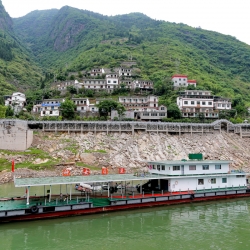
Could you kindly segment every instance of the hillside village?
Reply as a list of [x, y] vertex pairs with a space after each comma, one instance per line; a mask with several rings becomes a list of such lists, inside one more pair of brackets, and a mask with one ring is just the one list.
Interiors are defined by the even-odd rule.
[[[105, 100], [111, 100], [111, 97], [91, 99], [87, 97], [74, 97], [74, 94], [80, 94], [84, 95], [83, 91], [88, 90], [93, 91], [93, 93], [104, 92], [110, 94], [117, 90], [123, 89], [125, 94], [117, 97], [116, 101], [126, 109], [121, 116], [115, 109], [112, 109], [109, 115], [111, 120], [121, 119], [144, 121], [161, 121], [168, 117], [167, 112], [168, 107], [164, 105], [159, 105], [159, 96], [154, 95], [154, 82], [146, 79], [138, 79], [136, 73], [139, 69], [134, 67], [137, 62], [127, 62], [126, 66], [115, 69], [94, 68], [88, 72], [81, 72], [82, 80], [69, 80], [62, 81], [55, 79], [50, 88], [59, 92], [62, 97], [49, 99], [37, 100], [32, 109], [32, 114], [41, 119], [51, 117], [57, 118], [61, 116], [60, 106], [65, 100], [64, 94], [68, 91], [72, 94], [70, 99], [75, 106], [75, 112], [81, 117], [98, 117], [99, 113], [99, 104]], [[211, 91], [196, 89], [197, 85], [196, 80], [190, 80], [187, 75], [176, 74], [171, 77], [172, 88], [179, 91], [179, 95], [176, 99], [176, 103], [183, 118], [196, 118], [202, 116], [209, 119], [211, 118], [218, 119], [220, 111], [227, 111], [232, 109], [232, 105], [229, 99], [212, 95]], [[15, 114], [19, 113], [21, 110], [25, 109], [26, 99], [24, 93], [16, 92], [9, 96], [5, 96], [5, 106], [11, 106]], [[75, 78], [73, 72], [70, 77], [71, 79]]]

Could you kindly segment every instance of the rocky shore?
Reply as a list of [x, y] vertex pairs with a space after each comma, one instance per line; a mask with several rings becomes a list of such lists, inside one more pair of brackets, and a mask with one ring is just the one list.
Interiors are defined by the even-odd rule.
[[[81, 174], [82, 166], [76, 166], [80, 163], [93, 166], [95, 170], [91, 172], [95, 174], [100, 174], [102, 165], [108, 167], [110, 172], [116, 172], [119, 167], [125, 167], [128, 173], [134, 172], [140, 170], [144, 171], [148, 160], [173, 160], [188, 159], [188, 153], [202, 153], [205, 159], [232, 160], [231, 169], [240, 169], [249, 172], [250, 148], [250, 138], [241, 138], [235, 134], [229, 134], [222, 131], [222, 133], [210, 134], [195, 134], [191, 135], [189, 134], [175, 135], [150, 133], [137, 133], [133, 136], [125, 133], [120, 134], [116, 133], [111, 134], [99, 133], [95, 135], [92, 133], [82, 134], [53, 134], [48, 133], [35, 135], [32, 147], [43, 150], [53, 159], [59, 162], [49, 170], [43, 170], [37, 171], [29, 169], [17, 169], [16, 176], [28, 176], [32, 177], [53, 176], [61, 176], [62, 170], [65, 166], [70, 167], [73, 175], [77, 175]], [[10, 161], [14, 158], [16, 163], [25, 161], [29, 161], [33, 164], [39, 164], [44, 163], [50, 159], [35, 158], [29, 154], [21, 155], [9, 155], [1, 154], [0, 158], [4, 158]], [[10, 182], [12, 179], [11, 173], [5, 170], [0, 173], [0, 183]]]

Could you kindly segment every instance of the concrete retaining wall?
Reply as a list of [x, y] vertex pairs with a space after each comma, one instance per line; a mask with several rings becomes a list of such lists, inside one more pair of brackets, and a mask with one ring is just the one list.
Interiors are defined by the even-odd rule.
[[10, 150], [23, 151], [30, 147], [32, 143], [33, 139], [33, 131], [28, 129], [28, 125], [27, 121], [16, 121], [18, 120], [8, 121], [0, 120], [0, 149], [6, 150]]

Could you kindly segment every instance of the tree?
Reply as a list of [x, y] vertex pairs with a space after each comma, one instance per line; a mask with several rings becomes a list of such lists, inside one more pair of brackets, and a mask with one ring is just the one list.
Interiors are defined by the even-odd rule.
[[170, 104], [167, 108], [167, 110], [168, 118], [172, 118], [177, 119], [181, 118], [181, 114], [180, 110], [176, 104]]
[[74, 102], [68, 99], [65, 100], [65, 101], [61, 103], [60, 108], [61, 114], [63, 119], [70, 120], [74, 119], [75, 117], [75, 113], [76, 105], [73, 103]]
[[0, 105], [0, 119], [4, 119], [6, 114], [6, 111], [7, 107], [5, 106]]
[[13, 117], [14, 116], [14, 112], [11, 106], [9, 105], [8, 104], [6, 111], [6, 115], [5, 113], [6, 117]]
[[67, 86], [67, 92], [68, 90], [70, 94], [73, 95], [73, 94], [77, 94], [77, 89], [73, 86]]
[[113, 100], [103, 100], [105, 101], [101, 101], [97, 106], [99, 108], [99, 112], [100, 116], [102, 116], [107, 117], [112, 110], [117, 110], [119, 116], [120, 116], [124, 113], [125, 109], [123, 105]]

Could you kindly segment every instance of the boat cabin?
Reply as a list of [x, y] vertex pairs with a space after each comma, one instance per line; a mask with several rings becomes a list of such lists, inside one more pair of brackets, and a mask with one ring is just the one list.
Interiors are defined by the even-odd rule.
[[202, 155], [198, 153], [198, 159], [195, 159], [191, 154], [189, 160], [171, 161], [154, 161], [148, 162], [148, 169], [149, 173], [155, 175], [159, 176], [158, 186], [157, 184], [152, 185], [157, 187], [157, 189], [172, 192], [196, 190], [217, 190], [236, 187], [246, 187], [246, 174], [242, 171], [238, 170], [234, 170], [230, 171], [230, 165], [231, 161], [215, 160], [202, 160]]

